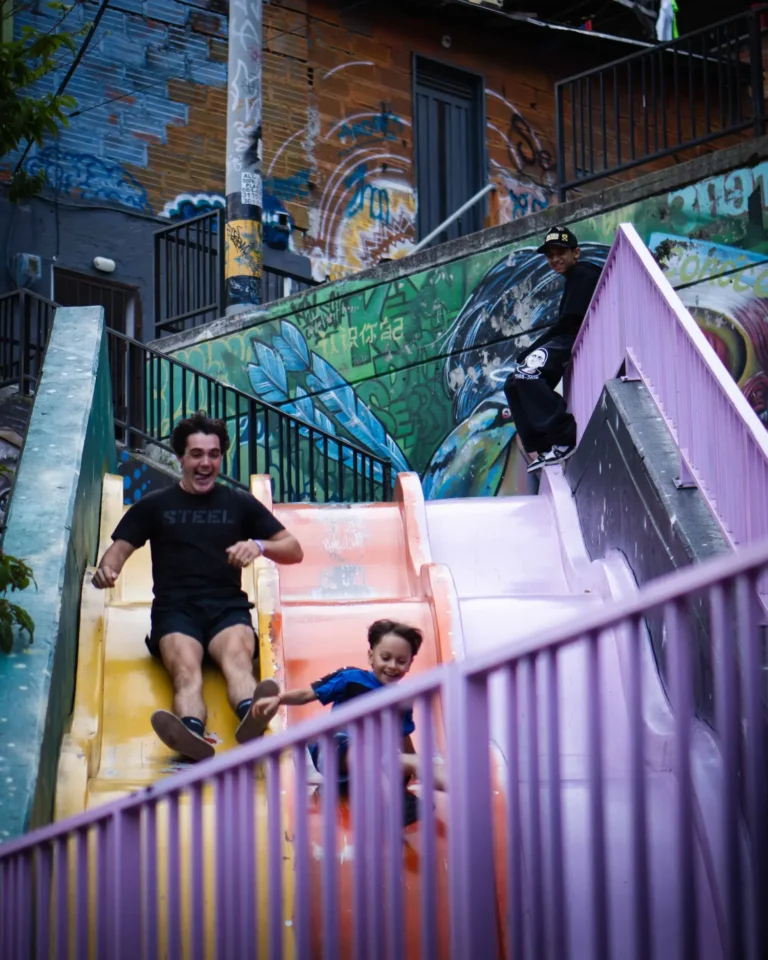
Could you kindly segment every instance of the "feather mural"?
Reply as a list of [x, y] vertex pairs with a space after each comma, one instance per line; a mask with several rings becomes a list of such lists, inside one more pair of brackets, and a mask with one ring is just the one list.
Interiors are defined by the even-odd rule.
[[[330, 363], [310, 350], [300, 330], [290, 322], [283, 320], [278, 334], [268, 343], [258, 337], [251, 340], [255, 360], [248, 364], [248, 377], [254, 393], [265, 401], [280, 405], [281, 409], [311, 426], [334, 436], [339, 436], [339, 427], [343, 428], [355, 442], [377, 456], [391, 461], [394, 472], [408, 471], [410, 467], [397, 442], [349, 384]], [[353, 461], [351, 451], [345, 451], [344, 463]], [[296, 383], [291, 393], [288, 375]]]

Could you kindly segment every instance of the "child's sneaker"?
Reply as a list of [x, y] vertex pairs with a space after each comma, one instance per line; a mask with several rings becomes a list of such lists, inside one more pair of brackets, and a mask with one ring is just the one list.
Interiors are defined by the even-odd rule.
[[576, 451], [576, 446], [556, 445], [549, 451], [538, 456], [527, 468], [527, 473], [532, 473], [545, 467], [556, 465], [562, 463], [571, 457]]
[[241, 744], [262, 736], [269, 725], [270, 719], [254, 713], [254, 705], [260, 699], [275, 697], [279, 695], [280, 689], [276, 681], [272, 679], [267, 679], [258, 683], [255, 688], [250, 708], [236, 730], [235, 739]]
[[159, 738], [166, 746], [187, 758], [197, 762], [214, 756], [215, 752], [213, 745], [206, 741], [203, 736], [192, 730], [181, 718], [166, 710], [156, 710], [151, 717], [152, 727]]

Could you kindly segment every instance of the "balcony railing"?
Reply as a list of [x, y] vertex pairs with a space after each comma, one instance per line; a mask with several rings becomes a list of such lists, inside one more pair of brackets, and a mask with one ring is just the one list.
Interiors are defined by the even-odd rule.
[[270, 475], [274, 485], [274, 497], [277, 502], [354, 502], [392, 499], [391, 464], [344, 438], [335, 436], [307, 421], [223, 383], [206, 374], [113, 330], [108, 331], [117, 438], [130, 447], [156, 446], [172, 454], [171, 433], [178, 422], [198, 411], [226, 422], [230, 438], [230, 448], [222, 468], [222, 478], [247, 490], [250, 476], [257, 473]]
[[762, 27], [768, 5], [556, 83], [557, 177], [560, 200], [566, 200], [567, 190], [725, 138], [764, 133], [766, 116], [763, 68]]
[[33, 392], [39, 375], [53, 320], [56, 304], [28, 290], [20, 289], [0, 297], [0, 387], [16, 385], [22, 395], [28, 395]]
[[[225, 210], [217, 209], [191, 219], [168, 226], [155, 233], [154, 254], [155, 336], [184, 331], [224, 317], [226, 308], [224, 265]], [[318, 284], [314, 279], [299, 276], [278, 268], [262, 266], [262, 303], [269, 303]]]

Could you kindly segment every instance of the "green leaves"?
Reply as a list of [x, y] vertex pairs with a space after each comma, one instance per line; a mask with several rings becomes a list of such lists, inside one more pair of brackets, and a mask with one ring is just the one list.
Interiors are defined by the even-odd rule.
[[[14, 625], [27, 633], [31, 644], [34, 639], [34, 623], [26, 610], [10, 601], [4, 596], [0, 596], [0, 650], [6, 653], [12, 652], [14, 638]], [[33, 584], [37, 587], [32, 570], [25, 561], [4, 553], [0, 558], [0, 594], [24, 590]]]
[[[0, 43], [0, 156], [5, 156], [30, 142], [41, 145], [46, 134], [55, 136], [61, 127], [68, 126], [68, 114], [77, 106], [76, 99], [66, 94], [57, 96], [53, 92], [37, 95], [32, 90], [35, 84], [71, 60], [76, 54], [79, 38], [87, 31], [89, 23], [73, 32], [48, 30], [47, 32], [28, 25], [22, 27], [17, 39]], [[9, 187], [9, 198], [14, 202], [29, 199], [41, 190], [45, 182], [45, 174], [41, 172], [32, 177], [20, 170], [13, 175]], [[71, 5], [52, 0], [47, 6], [61, 15], [59, 26], [72, 9]]]

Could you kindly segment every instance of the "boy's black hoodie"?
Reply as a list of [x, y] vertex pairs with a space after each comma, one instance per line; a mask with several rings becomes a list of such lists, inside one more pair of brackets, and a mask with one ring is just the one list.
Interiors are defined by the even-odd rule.
[[601, 267], [589, 262], [578, 261], [565, 275], [565, 285], [560, 303], [557, 320], [554, 325], [549, 328], [517, 358], [519, 363], [534, 350], [554, 339], [574, 341], [582, 324], [602, 271]]

